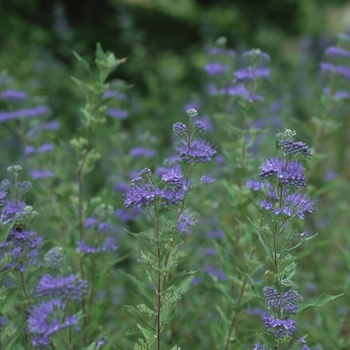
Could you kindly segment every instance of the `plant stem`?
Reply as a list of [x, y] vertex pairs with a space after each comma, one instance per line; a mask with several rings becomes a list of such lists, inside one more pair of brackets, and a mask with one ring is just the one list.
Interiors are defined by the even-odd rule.
[[157, 331], [157, 350], [161, 349], [160, 337], [161, 329], [160, 319], [161, 305], [161, 278], [159, 272], [160, 274], [161, 264], [161, 254], [159, 240], [159, 219], [155, 217], [155, 237], [157, 241], [157, 255], [158, 271], [159, 271], [157, 279], [156, 297], [157, 313], [157, 323], [156, 327]]
[[[238, 312], [234, 311], [229, 331], [226, 338], [225, 347], [225, 348], [223, 349], [228, 350], [229, 345], [231, 336], [234, 326], [237, 317], [237, 313]], [[245, 277], [239, 294], [236, 306], [240, 306], [246, 285], [247, 281], [247, 277]], [[251, 251], [249, 261], [251, 261], [253, 257], [255, 252], [255, 248], [254, 247]]]
[[[79, 235], [79, 239], [83, 241], [83, 171], [85, 163], [88, 153], [88, 148], [85, 148], [82, 156], [81, 163], [78, 169], [77, 175], [78, 179], [78, 215]], [[83, 253], [79, 251], [79, 258], [80, 274], [82, 279], [85, 279], [85, 276], [83, 264]], [[82, 304], [82, 310], [85, 315], [86, 312], [85, 300], [83, 297]], [[85, 333], [83, 340], [84, 345], [86, 345], [87, 336]], [[87, 323], [85, 317], [83, 323], [85, 330]]]

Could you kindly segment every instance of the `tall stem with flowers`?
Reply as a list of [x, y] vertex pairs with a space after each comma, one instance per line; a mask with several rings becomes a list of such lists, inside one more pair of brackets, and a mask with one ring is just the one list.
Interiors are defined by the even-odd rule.
[[[196, 110], [190, 109], [186, 112], [189, 117], [189, 127], [179, 122], [174, 125], [174, 133], [179, 142], [175, 150], [179, 152], [178, 164], [170, 168], [164, 168], [158, 169], [157, 176], [153, 176], [151, 170], [147, 168], [140, 171], [137, 177], [133, 179], [125, 195], [125, 204], [127, 208], [135, 207], [140, 208], [149, 216], [154, 225], [154, 230], [134, 234], [142, 242], [145, 252], [141, 250], [141, 256], [137, 263], [143, 266], [146, 272], [148, 282], [153, 286], [151, 290], [146, 283], [134, 279], [150, 306], [143, 304], [137, 305], [137, 309], [132, 306], [124, 306], [125, 312], [135, 317], [139, 323], [137, 325], [144, 337], [135, 344], [134, 350], [149, 350], [155, 348], [161, 350], [164, 343], [162, 335], [165, 326], [174, 317], [176, 305], [181, 298], [180, 282], [195, 271], [183, 271], [179, 273], [175, 270], [185, 253], [179, 249], [182, 243], [181, 234], [186, 231], [197, 222], [196, 215], [187, 208], [190, 197], [207, 183], [213, 181], [212, 177], [204, 176], [199, 180], [193, 179], [189, 181], [192, 167], [199, 162], [209, 162], [216, 152], [209, 143], [200, 137], [206, 131], [203, 122], [193, 120], [197, 115]], [[176, 344], [171, 350], [178, 350]]]

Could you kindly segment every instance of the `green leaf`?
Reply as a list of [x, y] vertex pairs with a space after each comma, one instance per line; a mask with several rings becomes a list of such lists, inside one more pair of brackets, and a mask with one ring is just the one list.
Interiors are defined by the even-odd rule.
[[245, 310], [246, 310], [248, 303], [249, 302], [245, 302], [243, 303], [242, 303], [238, 306], [236, 306], [236, 305], [232, 307], [232, 310], [236, 312], [237, 315], [240, 311]]
[[216, 308], [222, 320], [226, 325], [228, 328], [229, 323], [230, 323], [225, 313], [220, 307], [221, 306], [216, 306]]
[[[19, 338], [24, 334], [24, 330], [27, 326], [27, 325], [26, 321], [25, 323], [16, 329], [16, 332], [14, 336], [10, 338], [10, 339], [9, 343], [6, 344], [6, 348], [9, 349], [16, 349], [13, 347]], [[15, 348], [18, 349], [18, 348], [19, 347]], [[22, 349], [22, 347], [19, 348]]]
[[301, 240], [294, 246], [290, 248], [285, 249], [281, 252], [280, 257], [281, 258], [285, 257], [287, 255], [292, 251], [304, 244], [304, 243], [317, 236], [318, 235], [316, 232], [316, 234], [310, 237], [306, 238], [304, 238]]
[[190, 271], [183, 271], [179, 274], [176, 276], [171, 280], [164, 284], [163, 289], [164, 290], [165, 290], [173, 285], [178, 283], [185, 279], [186, 277], [194, 274], [198, 272], [199, 270], [194, 271], [192, 270]]
[[89, 100], [88, 95], [87, 89], [86, 88], [85, 83], [78, 79], [73, 76], [71, 76], [71, 78], [80, 88], [84, 93], [85, 99], [88, 100]]
[[272, 252], [262, 236], [259, 228], [255, 226], [253, 222], [251, 221], [249, 217], [248, 218], [248, 219], [253, 225], [256, 229], [255, 233], [256, 233], [259, 239], [259, 240], [263, 246], [268, 255], [269, 259], [273, 262], [273, 256]]
[[70, 159], [74, 165], [77, 165], [77, 161], [76, 161], [75, 157], [72, 156], [72, 153], [68, 152], [61, 144], [60, 139], [59, 139], [55, 137], [50, 137], [50, 141], [54, 144], [55, 147], [63, 152], [66, 156], [66, 157]]
[[337, 181], [329, 181], [324, 185], [319, 188], [314, 192], [312, 193], [312, 197], [315, 198], [320, 196], [326, 192], [327, 192], [334, 187], [335, 187], [340, 183]]
[[13, 308], [13, 306], [17, 300], [16, 299], [18, 294], [18, 290], [13, 291], [11, 288], [11, 291], [3, 303], [1, 303], [0, 312], [3, 314], [5, 314]]
[[13, 223], [12, 223], [8, 225], [7, 225], [1, 230], [0, 235], [0, 242], [4, 241], [8, 236], [10, 231], [13, 226]]
[[156, 212], [156, 218], [158, 219], [169, 211], [169, 208], [164, 208], [160, 209], [160, 210]]
[[90, 69], [90, 65], [80, 56], [77, 52], [73, 51], [73, 54], [80, 63], [82, 63], [82, 64], [89, 73], [91, 73]]
[[176, 305], [173, 305], [172, 307], [168, 309], [166, 315], [165, 313], [165, 317], [161, 320], [162, 326], [165, 324], [169, 323], [173, 318], [175, 314]]
[[141, 315], [137, 309], [136, 309], [132, 306], [124, 305], [123, 308], [124, 312], [129, 315], [132, 316], [139, 322], [153, 330], [154, 330], [153, 328], [144, 321]]
[[305, 311], [310, 308], [315, 307], [320, 307], [324, 306], [330, 302], [344, 295], [344, 293], [340, 294], [335, 296], [327, 295], [323, 293], [312, 303], [308, 303], [299, 308], [297, 312], [298, 314]]
[[139, 328], [143, 335], [146, 340], [150, 339], [154, 337], [154, 333], [143, 327], [139, 324], [137, 324], [138, 329]]
[[117, 270], [121, 273], [135, 283], [139, 289], [142, 295], [148, 299], [149, 301], [153, 302], [153, 295], [152, 291], [146, 283], [140, 281], [135, 277], [122, 271], [123, 270]]
[[253, 280], [248, 274], [244, 273], [241, 271], [237, 269], [238, 272], [247, 277], [250, 282], [252, 286], [252, 290], [255, 296], [256, 295], [258, 298], [263, 299], [264, 299], [263, 289], [261, 285]]

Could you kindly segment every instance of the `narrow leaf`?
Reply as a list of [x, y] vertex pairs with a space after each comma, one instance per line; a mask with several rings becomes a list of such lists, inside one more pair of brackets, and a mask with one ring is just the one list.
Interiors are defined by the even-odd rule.
[[308, 309], [314, 307], [320, 307], [324, 306], [330, 302], [344, 295], [345, 294], [340, 294], [335, 296], [327, 295], [323, 293], [312, 303], [309, 303], [305, 304], [298, 309], [297, 313], [299, 313], [303, 312]]
[[179, 274], [176, 276], [171, 280], [164, 284], [163, 289], [164, 290], [165, 290], [173, 285], [178, 283], [185, 279], [186, 277], [194, 274], [198, 272], [199, 270], [194, 271], [192, 270], [190, 271], [183, 271]]
[[73, 51], [73, 54], [80, 63], [82, 63], [86, 70], [90, 73], [90, 67], [89, 65], [77, 52]]

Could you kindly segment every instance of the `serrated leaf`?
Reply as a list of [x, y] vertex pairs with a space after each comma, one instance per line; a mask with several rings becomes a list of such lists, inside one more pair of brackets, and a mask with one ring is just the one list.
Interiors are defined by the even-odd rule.
[[330, 302], [344, 295], [344, 293], [340, 294], [335, 296], [327, 295], [323, 293], [312, 303], [308, 303], [299, 308], [297, 312], [298, 314], [305, 311], [306, 310], [313, 307], [320, 307], [324, 306]]

